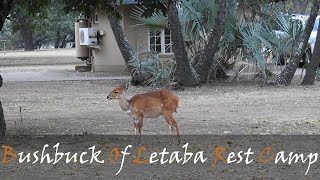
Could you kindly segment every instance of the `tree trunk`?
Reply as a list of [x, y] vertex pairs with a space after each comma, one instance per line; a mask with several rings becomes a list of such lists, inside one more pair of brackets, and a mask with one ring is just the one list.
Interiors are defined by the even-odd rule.
[[56, 35], [55, 46], [54, 44], [55, 48], [55, 49], [59, 48], [61, 36], [60, 35], [60, 31], [57, 31]]
[[24, 50], [27, 51], [33, 51], [34, 49], [33, 38], [33, 34], [31, 30], [27, 26], [23, 26], [21, 29], [21, 33], [23, 40], [24, 46]]
[[199, 84], [199, 81], [198, 76], [192, 67], [186, 50], [185, 45], [183, 38], [180, 24], [178, 16], [178, 11], [176, 5], [177, 0], [169, 0], [168, 5], [168, 13], [170, 28], [171, 34], [174, 36], [171, 36], [172, 44], [172, 49], [174, 53], [176, 62], [176, 79], [178, 84], [184, 86], [194, 86]]
[[308, 41], [310, 37], [311, 32], [313, 28], [315, 21], [319, 8], [319, 0], [315, 0], [312, 5], [312, 6], [309, 18], [306, 25], [305, 33], [304, 35], [302, 48], [300, 49], [298, 53], [289, 63], [285, 68], [278, 76], [276, 80], [276, 81], [278, 84], [282, 84], [289, 85], [290, 84], [299, 65], [300, 61], [303, 57], [303, 55], [307, 47]]
[[4, 23], [11, 9], [13, 2], [13, 0], [2, 0], [0, 3], [0, 31], [2, 30], [3, 26]]
[[[3, 136], [5, 136], [6, 130], [6, 124], [4, 119], [4, 115], [2, 105], [0, 100], [0, 137]], [[0, 74], [0, 87], [2, 86], [3, 80]]]
[[138, 57], [131, 47], [127, 39], [122, 26], [119, 18], [114, 16], [115, 15], [108, 15], [109, 22], [116, 40], [117, 44], [124, 59], [129, 71], [130, 71], [132, 79], [132, 84], [137, 85], [141, 85], [143, 80], [141, 78], [138, 73], [134, 73], [134, 70], [132, 66], [128, 65], [129, 62], [139, 58]]
[[0, 137], [3, 136], [5, 136], [6, 132], [6, 124], [4, 119], [4, 115], [2, 105], [0, 100]]
[[63, 35], [62, 37], [62, 41], [60, 46], [58, 47], [61, 48], [66, 48], [66, 41], [67, 35]]
[[301, 84], [304, 85], [314, 85], [315, 78], [316, 74], [316, 71], [320, 63], [320, 23], [319, 23], [316, 40], [315, 43], [314, 51], [313, 52], [310, 63], [307, 65], [306, 70], [306, 75], [305, 75], [303, 80]]
[[227, 2], [230, 0], [219, 0], [218, 3], [218, 12], [217, 16], [215, 20], [215, 25], [213, 30], [210, 34], [209, 40], [207, 46], [206, 44], [202, 57], [201, 55], [202, 61], [196, 65], [196, 70], [199, 75], [200, 75], [200, 79], [202, 83], [206, 83], [207, 77], [214, 62], [214, 57], [216, 53], [219, 49], [219, 42], [224, 33], [226, 17], [227, 15], [227, 7], [229, 3]]
[[3, 79], [1, 75], [0, 76], [0, 87], [1, 87], [3, 83]]
[[73, 33], [72, 44], [72, 48], [75, 48], [75, 33]]

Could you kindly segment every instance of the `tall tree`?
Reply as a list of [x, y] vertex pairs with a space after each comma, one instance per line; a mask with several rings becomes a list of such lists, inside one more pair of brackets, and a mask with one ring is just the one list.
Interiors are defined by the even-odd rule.
[[[13, 0], [3, 0], [1, 1], [0, 2], [0, 31], [2, 30], [3, 26], [4, 23], [10, 11], [13, 4]], [[0, 136], [4, 136], [6, 132], [6, 125], [4, 117], [4, 115], [2, 105], [0, 100]], [[3, 80], [0, 74], [0, 87], [2, 86], [2, 82]]]
[[5, 122], [3, 110], [1, 100], [0, 103], [0, 137], [3, 136], [5, 136], [6, 132], [6, 122]]
[[15, 34], [16, 33], [20, 33], [20, 37], [22, 38], [23, 46], [25, 51], [33, 51], [34, 49], [34, 43], [33, 45], [34, 39], [34, 32], [33, 30], [35, 26], [39, 19], [29, 13], [28, 7], [21, 4], [15, 4], [10, 14], [10, 20], [12, 28]]
[[[35, 32], [38, 37], [40, 34], [44, 34], [47, 37], [46, 42], [50, 43], [54, 42], [55, 49], [56, 48], [63, 48], [66, 46], [66, 42], [75, 42], [73, 41], [74, 35], [74, 21], [77, 17], [77, 13], [70, 12], [66, 13], [64, 10], [64, 5], [62, 0], [57, 0], [59, 1], [51, 1], [49, 6], [46, 9], [46, 17], [40, 20], [42, 23], [37, 26], [41, 27], [37, 29], [36, 30]], [[37, 30], [41, 28], [41, 31]]]
[[8, 15], [9, 14], [13, 4], [13, 0], [3, 0], [1, 1], [0, 2], [0, 30], [1, 32], [4, 23]]
[[[173, 34], [171, 40], [177, 68], [175, 74], [178, 84], [186, 86], [194, 86], [206, 82], [208, 75], [214, 63], [214, 57], [220, 48], [219, 45], [224, 33], [229, 0], [225, 1], [223, 0], [215, 1], [208, 3], [207, 1], [203, 4], [210, 4], [210, 5], [218, 8], [218, 13], [212, 12], [214, 8], [201, 5], [196, 1], [171, 0], [165, 1], [166, 0], [143, 1], [141, 0], [142, 4], [147, 7], [146, 14], [150, 14], [156, 11], [161, 10], [163, 13], [168, 15], [170, 32]], [[205, 40], [202, 50], [198, 51], [192, 64], [186, 49], [186, 43], [182, 33], [181, 20], [179, 17], [177, 7], [185, 6], [185, 5], [197, 22], [201, 30], [205, 29], [205, 36], [208, 36], [208, 40]], [[166, 3], [167, 9], [163, 10], [159, 3]], [[201, 12], [195, 12], [197, 9], [192, 6], [201, 6]], [[190, 38], [188, 43], [194, 42]], [[202, 13], [202, 18], [198, 15]], [[183, 27], [187, 29], [191, 27]], [[195, 23], [191, 21], [190, 24]], [[217, 2], [218, 6], [215, 6]]]
[[24, 50], [27, 51], [32, 51], [34, 50], [33, 37], [33, 31], [32, 31], [30, 26], [32, 26], [28, 23], [25, 22], [29, 22], [24, 18], [23, 18], [19, 20], [18, 24], [22, 25], [20, 26], [20, 30], [21, 36], [23, 40]]
[[229, 4], [229, 0], [219, 0], [218, 3], [218, 13], [215, 20], [215, 24], [214, 28], [210, 34], [209, 40], [207, 45], [205, 47], [202, 56], [202, 62], [198, 63], [198, 65], [196, 68], [198, 74], [199, 72], [200, 78], [202, 83], [205, 83], [209, 74], [211, 69], [214, 62], [214, 57], [217, 52], [218, 52], [219, 48], [219, 43], [224, 33], [226, 19], [228, 4]]
[[313, 85], [315, 80], [316, 72], [317, 69], [320, 63], [320, 23], [318, 23], [318, 28], [316, 40], [315, 42], [315, 46], [313, 51], [313, 55], [312, 55], [310, 63], [307, 65], [306, 70], [306, 75], [305, 75], [303, 80], [301, 84], [304, 85]]
[[[0, 100], [0, 137], [3, 136], [5, 136], [6, 132], [6, 125], [4, 117], [4, 115], [2, 105]], [[0, 77], [0, 87], [2, 86], [3, 80], [1, 74]]]
[[[0, 31], [2, 30], [3, 26], [4, 23], [11, 9], [13, 2], [13, 0], [3, 0], [1, 1], [0, 2]], [[4, 117], [4, 115], [2, 105], [0, 100], [0, 136], [4, 136], [6, 132], [6, 125]], [[0, 74], [0, 88], [2, 85], [3, 80]]]
[[34, 44], [35, 30], [37, 29], [41, 29], [42, 24], [44, 19], [46, 18], [47, 10], [44, 5], [41, 9], [37, 10], [34, 10], [37, 12], [32, 12], [30, 8], [31, 8], [29, 4], [24, 4], [27, 3], [23, 1], [19, 3], [15, 3], [10, 13], [10, 25], [12, 26], [13, 32], [14, 33], [19, 33], [22, 40], [22, 43], [25, 51], [33, 51], [35, 47]]
[[310, 35], [316, 19], [320, 4], [319, 3], [320, 1], [318, 0], [314, 0], [312, 4], [312, 6], [309, 18], [306, 25], [304, 38], [303, 39], [303, 43], [302, 47], [299, 51], [297, 55], [293, 58], [285, 68], [278, 76], [275, 81], [279, 84], [283, 84], [287, 85], [291, 84], [291, 82], [293, 78], [297, 68], [298, 68], [300, 60], [304, 57], [303, 56], [304, 52], [307, 47], [307, 44], [310, 37]]
[[176, 65], [176, 75], [177, 83], [184, 86], [193, 86], [199, 84], [198, 76], [191, 65], [190, 62], [185, 46], [184, 40], [182, 34], [181, 28], [178, 16], [177, 4], [177, 0], [169, 0], [168, 3], [168, 13], [170, 28], [171, 33], [173, 34], [172, 39], [172, 44], [173, 48], [172, 49], [175, 55]]

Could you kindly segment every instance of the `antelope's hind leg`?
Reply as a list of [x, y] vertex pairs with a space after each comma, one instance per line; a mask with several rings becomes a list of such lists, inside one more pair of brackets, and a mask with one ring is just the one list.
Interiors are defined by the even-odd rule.
[[171, 132], [173, 132], [173, 128], [174, 126], [177, 135], [178, 143], [179, 145], [180, 143], [180, 136], [179, 129], [177, 123], [174, 119], [173, 117], [173, 113], [166, 113], [165, 112], [164, 117], [166, 121], [169, 125], [171, 130]]

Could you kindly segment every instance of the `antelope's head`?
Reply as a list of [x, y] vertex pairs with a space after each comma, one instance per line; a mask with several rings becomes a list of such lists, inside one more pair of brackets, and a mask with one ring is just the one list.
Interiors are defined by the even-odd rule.
[[112, 90], [112, 91], [107, 97], [108, 100], [115, 99], [120, 99], [120, 97], [123, 93], [123, 92], [129, 88], [129, 84], [125, 84], [123, 85], [118, 87]]

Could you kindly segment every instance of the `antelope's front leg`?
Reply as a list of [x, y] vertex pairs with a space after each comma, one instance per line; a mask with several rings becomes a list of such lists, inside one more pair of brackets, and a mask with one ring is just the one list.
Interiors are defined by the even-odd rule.
[[137, 131], [139, 127], [138, 126], [139, 121], [136, 117], [134, 118], [133, 119], [134, 123], [135, 135], [137, 135]]
[[134, 125], [135, 133], [135, 135], [137, 135], [137, 131], [138, 125], [137, 125], [139, 121], [137, 117], [132, 114], [130, 110], [129, 109], [126, 113], [128, 114], [133, 121]]
[[138, 126], [139, 120], [137, 119], [133, 119], [134, 135], [137, 135], [137, 131], [139, 127]]
[[[137, 118], [133, 118], [134, 123], [135, 135], [134, 145], [136, 145], [140, 146], [140, 139], [141, 131], [139, 129], [139, 120]], [[139, 131], [139, 135], [137, 135], [137, 131]], [[138, 140], [137, 138], [138, 136]]]

